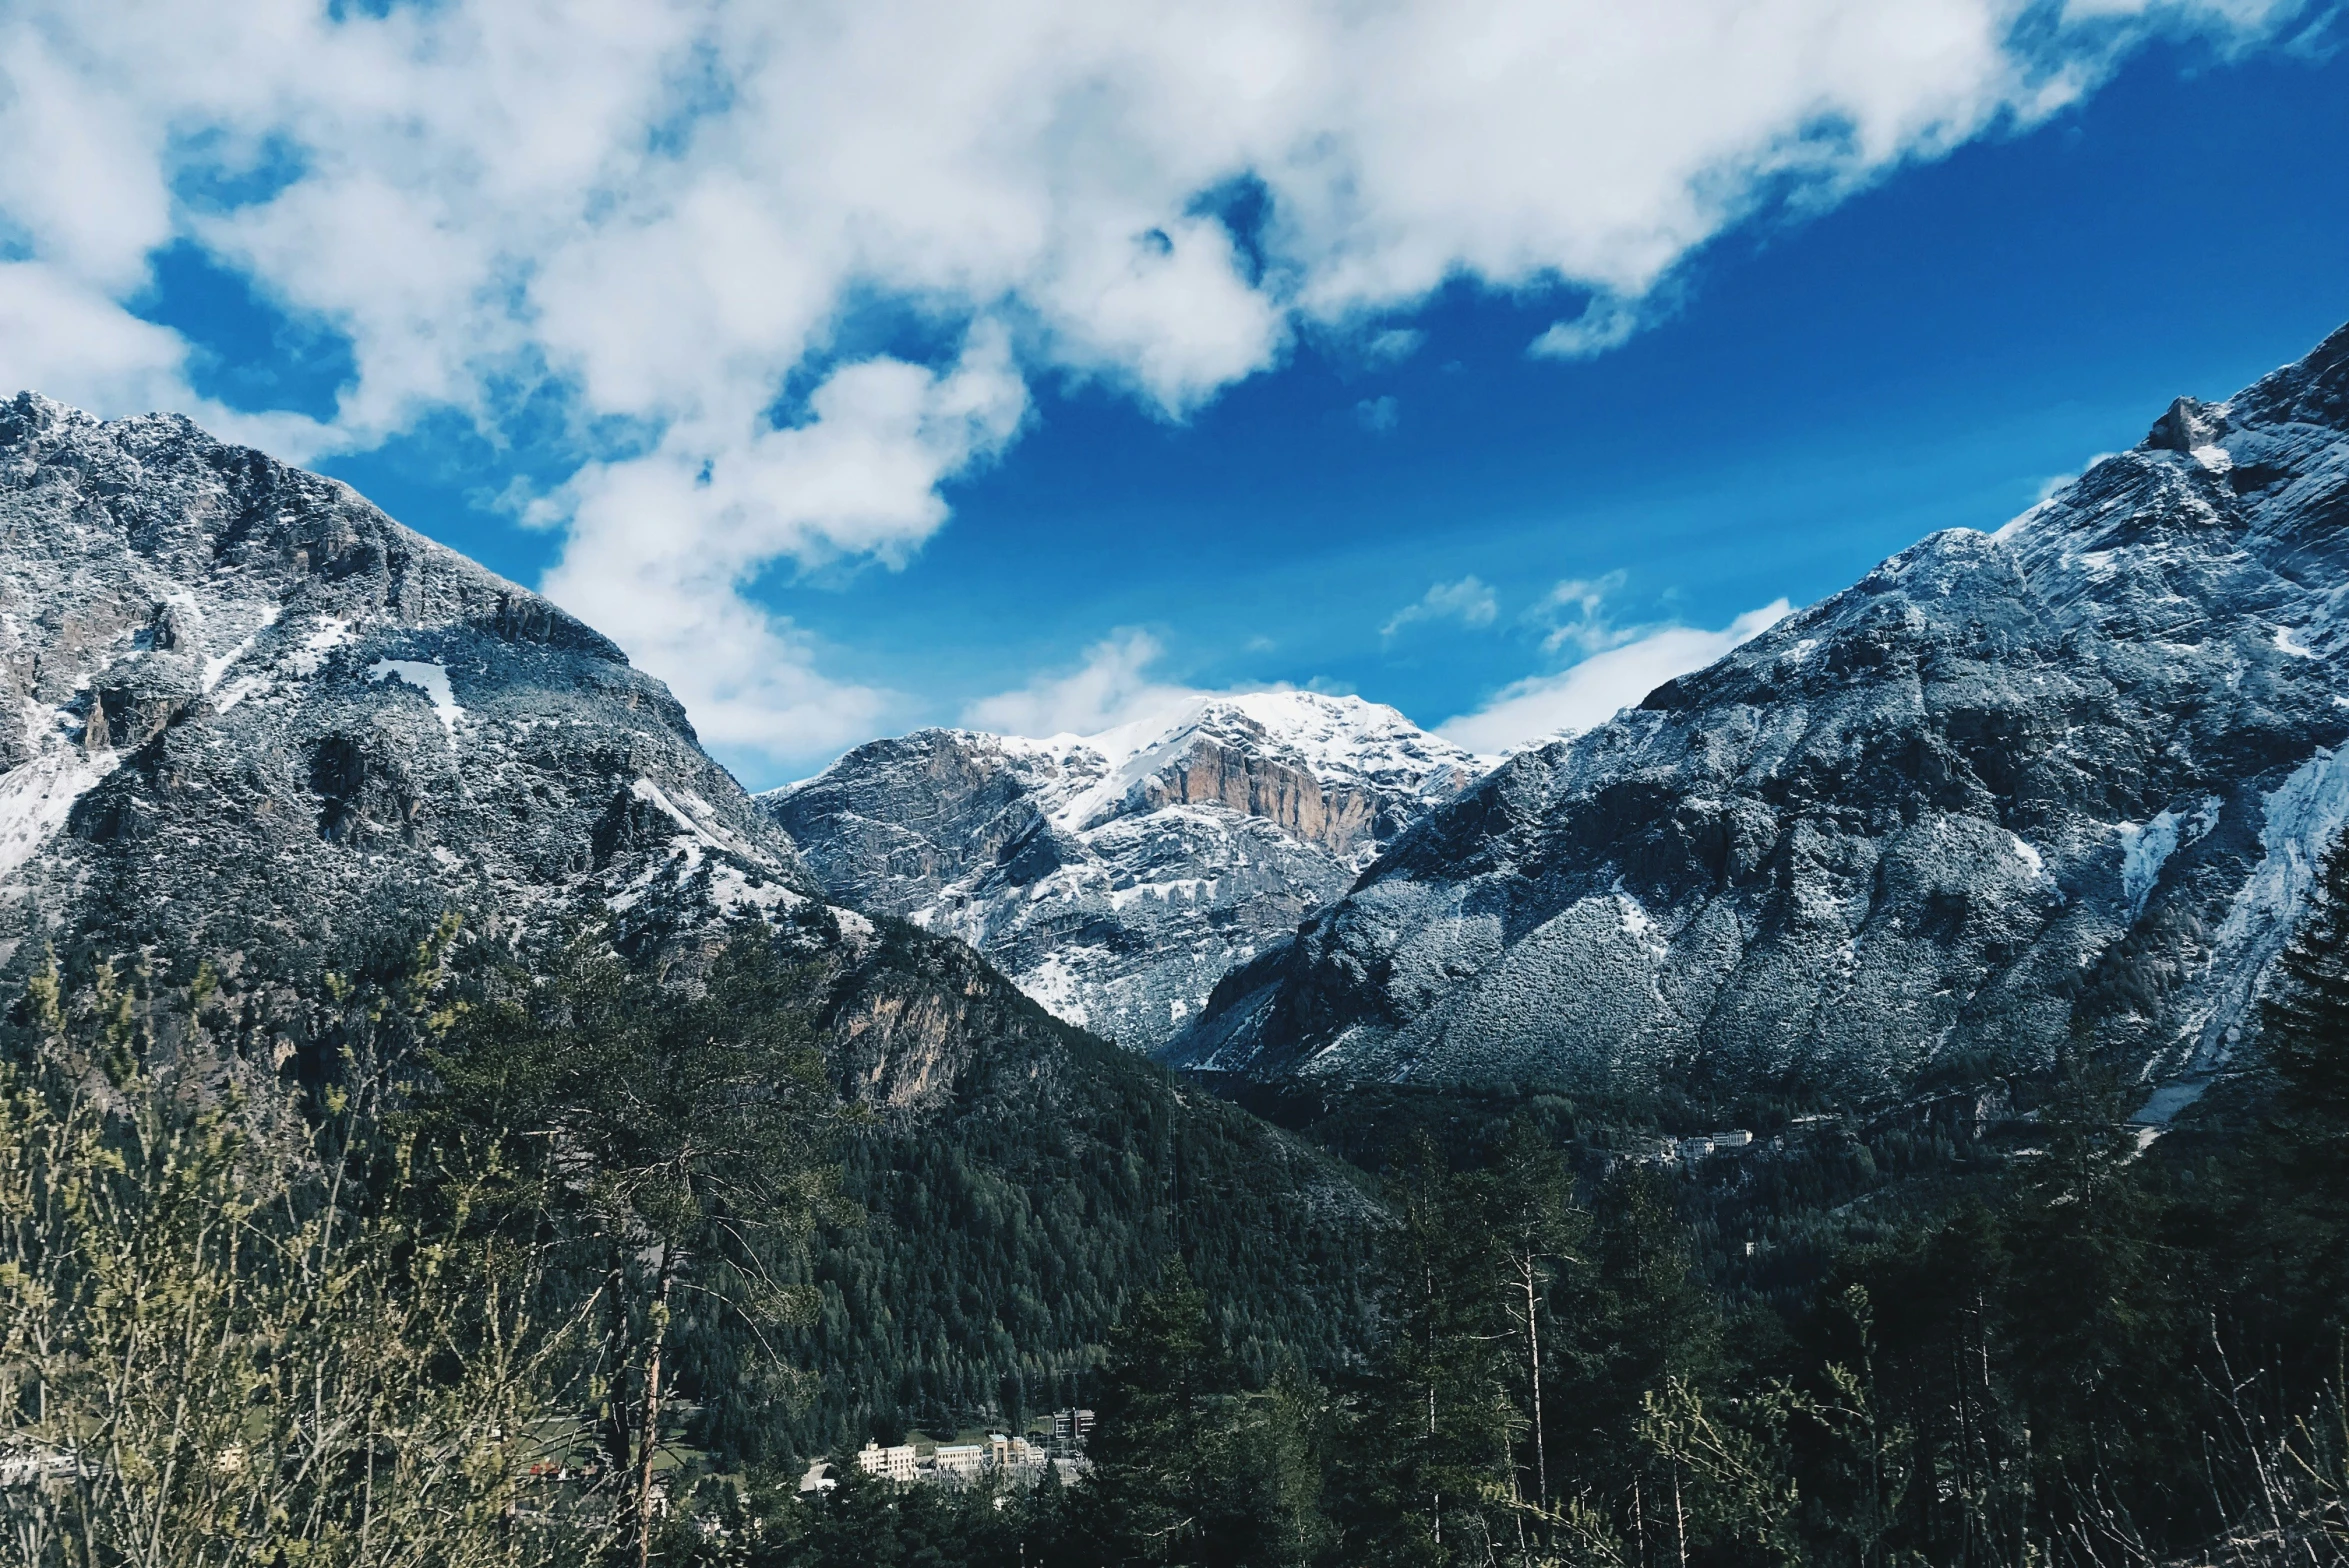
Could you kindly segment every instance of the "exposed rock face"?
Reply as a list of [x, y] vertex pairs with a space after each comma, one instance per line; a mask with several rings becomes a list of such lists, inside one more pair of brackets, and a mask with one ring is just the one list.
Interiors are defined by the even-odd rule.
[[1517, 757], [1404, 835], [1343, 900], [1220, 986], [1207, 1013], [1165, 1049], [1169, 1060], [1251, 1073], [1446, 1082], [1635, 1080], [1700, 1059], [1737, 1075], [1807, 1074], [1863, 1088], [1899, 1087], [1937, 1064], [2041, 1064], [2077, 1024], [2135, 1052], [2154, 1076], [2210, 1068], [2237, 1042], [2260, 978], [2307, 894], [2311, 867], [2349, 812], [2349, 449], [2349, 328], [2220, 406], [2179, 400], [2147, 439], [1996, 533], [1945, 532], [1596, 730]]
[[188, 944], [231, 953], [251, 940], [318, 941], [388, 908], [462, 908], [489, 919], [545, 913], [604, 899], [638, 922], [698, 919], [747, 907], [818, 914], [822, 905], [788, 841], [699, 747], [679, 705], [605, 639], [546, 602], [394, 523], [346, 487], [211, 439], [183, 418], [156, 416], [106, 423], [28, 393], [0, 406], [0, 808], [0, 950], [24, 963], [43, 939]]
[[959, 730], [929, 730], [856, 748], [816, 778], [759, 798], [835, 899], [967, 940], [1055, 1013], [1140, 1050], [1160, 1044], [1203, 1004], [1218, 978], [1343, 891], [1360, 868], [1433, 802], [1455, 793], [1472, 778], [1478, 761], [1378, 705], [1302, 692], [1192, 700], [1173, 713], [1097, 736], [1034, 741]]

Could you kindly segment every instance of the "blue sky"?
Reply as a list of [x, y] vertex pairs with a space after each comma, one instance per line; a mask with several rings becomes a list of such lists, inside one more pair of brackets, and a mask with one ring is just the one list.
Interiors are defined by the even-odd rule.
[[[2070, 108], [1988, 122], [1860, 170], [1833, 187], [1764, 181], [1624, 291], [1643, 324], [1616, 348], [1578, 360], [1534, 357], [1527, 345], [1592, 297], [1568, 272], [1453, 261], [1433, 290], [1400, 287], [1341, 313], [1298, 312], [1273, 346], [1169, 381], [1146, 358], [1030, 349], [1016, 318], [1000, 363], [975, 348], [974, 310], [920, 289], [869, 289], [832, 300], [814, 347], [785, 354], [764, 395], [780, 427], [843, 423], [821, 390], [837, 367], [868, 363], [973, 372], [975, 431], [914, 475], [885, 527], [795, 523], [743, 558], [740, 596], [780, 659], [804, 670], [829, 718], [720, 729], [713, 748], [756, 787], [808, 772], [858, 733], [1009, 715], [1035, 725], [1115, 716], [1166, 688], [1307, 684], [1389, 702], [1429, 727], [1612, 649], [1632, 685], [1652, 672], [1630, 655], [1675, 628], [1716, 634], [1773, 601], [1810, 602], [1938, 527], [1994, 527], [2093, 455], [2133, 443], [2174, 394], [2221, 395], [2302, 351], [2349, 316], [2349, 60], [2295, 17], [2249, 44], [2190, 35], [2143, 38]], [[590, 527], [575, 475], [583, 458], [618, 471], [663, 441], [661, 418], [591, 407], [542, 362], [451, 397], [413, 396], [315, 459], [413, 526], [527, 583], [542, 582]], [[132, 317], [177, 336], [186, 391], [204, 408], [354, 429], [353, 398], [396, 336], [350, 303], [308, 306], [263, 242], [206, 231], [204, 214], [263, 209], [306, 165], [282, 149], [242, 160], [247, 188], [199, 188], [182, 160], [172, 199], [186, 216], [145, 251], [145, 276], [110, 287]], [[1252, 250], [1265, 198], [1243, 185], [1208, 210], [1243, 282], [1282, 263]], [[733, 626], [721, 614], [665, 648], [675, 664]], [[649, 518], [665, 491], [625, 491]]]

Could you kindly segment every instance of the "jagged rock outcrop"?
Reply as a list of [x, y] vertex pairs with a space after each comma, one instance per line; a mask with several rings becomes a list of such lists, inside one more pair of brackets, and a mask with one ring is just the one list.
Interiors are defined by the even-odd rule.
[[2056, 496], [1994, 533], [1945, 532], [1591, 732], [1521, 754], [1405, 834], [1336, 905], [1223, 982], [1206, 1012], [1164, 1050], [1169, 1061], [1254, 1074], [1459, 1083], [1640, 1081], [1699, 1063], [1732, 1076], [1820, 1078], [1861, 1090], [1903, 1087], [1929, 1071], [2041, 1065], [2075, 1032], [2134, 1055], [2152, 1077], [2207, 1071], [2238, 1043], [2262, 975], [2306, 895], [2312, 865], [2349, 813], [2349, 328], [2223, 405], [2179, 400], [2137, 449], [2101, 461]]
[[1190, 700], [1174, 711], [1100, 735], [1036, 741], [958, 730], [926, 730], [856, 748], [816, 778], [759, 798], [833, 897], [856, 907], [899, 915], [971, 943], [1056, 1014], [1142, 1050], [1164, 1042], [1205, 1000], [1218, 978], [1343, 891], [1361, 866], [1431, 805], [1467, 785], [1479, 760], [1411, 726], [1398, 712], [1356, 699], [1283, 692]]

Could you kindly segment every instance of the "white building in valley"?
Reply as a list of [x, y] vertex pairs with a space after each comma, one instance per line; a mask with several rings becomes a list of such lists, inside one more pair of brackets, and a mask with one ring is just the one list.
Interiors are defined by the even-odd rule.
[[[869, 1440], [856, 1456], [859, 1470], [901, 1486], [921, 1484], [964, 1486], [994, 1473], [1019, 1484], [1035, 1481], [1050, 1458], [1048, 1448], [1025, 1437], [991, 1432], [984, 1442], [882, 1446]], [[1063, 1463], [1064, 1479], [1074, 1474], [1070, 1461]], [[809, 1474], [816, 1475], [822, 1467], [820, 1462]]]
[[864, 1473], [881, 1477], [899, 1484], [911, 1484], [918, 1479], [918, 1455], [913, 1444], [905, 1444], [883, 1447], [869, 1440], [857, 1456], [858, 1466]]
[[987, 1446], [980, 1444], [939, 1445], [934, 1451], [933, 1460], [934, 1479], [942, 1483], [963, 1484], [979, 1478], [986, 1468], [990, 1458]]

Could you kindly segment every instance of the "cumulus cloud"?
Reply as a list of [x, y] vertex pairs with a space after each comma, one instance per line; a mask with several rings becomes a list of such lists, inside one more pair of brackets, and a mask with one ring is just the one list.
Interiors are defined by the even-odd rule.
[[39, 261], [0, 262], [0, 389], [0, 398], [19, 390], [36, 390], [76, 406], [114, 410], [166, 409], [191, 414], [221, 435], [286, 454], [293, 461], [305, 461], [343, 444], [331, 430], [305, 415], [285, 411], [253, 413], [232, 410], [196, 395], [185, 382], [188, 346], [177, 334], [127, 313], [114, 300], [67, 269]]
[[1562, 672], [1528, 678], [1505, 687], [1476, 712], [1455, 717], [1438, 727], [1438, 733], [1473, 751], [1493, 756], [1592, 728], [1639, 701], [1667, 680], [1706, 666], [1785, 617], [1792, 607], [1782, 599], [1738, 617], [1727, 627], [1717, 631], [1675, 626], [1648, 630], [1587, 657]]
[[1089, 649], [1081, 668], [1064, 675], [1041, 677], [1021, 688], [975, 701], [963, 711], [965, 725], [1000, 733], [1042, 738], [1066, 734], [1091, 735], [1163, 713], [1201, 694], [1193, 689], [1152, 680], [1146, 671], [1164, 652], [1160, 644], [1145, 631], [1128, 628]]
[[[902, 561], [946, 516], [937, 488], [1011, 441], [1039, 373], [1111, 385], [1172, 420], [1279, 360], [1299, 330], [1371, 331], [1371, 358], [1409, 351], [1396, 320], [1455, 278], [1509, 290], [1575, 287], [1595, 303], [1541, 337], [1541, 354], [1599, 353], [1635, 330], [1640, 305], [1685, 255], [1768, 199], [1823, 206], [1890, 168], [2074, 102], [2134, 43], [2158, 29], [2255, 41], [2302, 7], [2294, 0], [2071, 0], [2053, 10], [2005, 0], [1675, 0], [1629, 9], [1605, 0], [1206, 0], [1186, 6], [1047, 0], [881, 0], [777, 6], [746, 0], [457, 0], [376, 8], [291, 0], [14, 0], [0, 26], [0, 374], [120, 414], [163, 404], [229, 423], [187, 388], [185, 345], [130, 313], [160, 248], [192, 242], [291, 314], [348, 336], [357, 372], [329, 422], [274, 416], [235, 427], [297, 457], [372, 443], [451, 410], [495, 433], [522, 399], [569, 412], [580, 473], [548, 500], [571, 535], [550, 588], [586, 614], [622, 607], [621, 640], [677, 687], [712, 734], [789, 756], [811, 745], [812, 652], [742, 588], [772, 564], [863, 552]], [[875, 300], [910, 313], [942, 347], [919, 363], [843, 359], [843, 314]], [[777, 430], [770, 413], [805, 384], [835, 393], [811, 420]], [[624, 611], [640, 574], [671, 623]], [[751, 650], [709, 660], [721, 632]]]
[[1391, 395], [1384, 395], [1377, 398], [1359, 401], [1355, 408], [1356, 419], [1362, 428], [1374, 434], [1384, 434], [1392, 431], [1399, 422], [1400, 412], [1398, 399]]
[[749, 603], [741, 590], [767, 563], [785, 556], [812, 563], [849, 554], [901, 559], [945, 519], [937, 484], [1002, 449], [1026, 414], [1026, 387], [1012, 370], [1004, 332], [982, 323], [951, 370], [937, 371], [893, 359], [864, 360], [836, 370], [809, 398], [810, 419], [780, 430], [747, 420], [728, 430], [680, 420], [648, 454], [584, 467], [552, 502], [572, 523], [561, 555], [545, 581], [548, 592], [664, 673], [680, 691], [704, 740], [721, 746], [809, 754], [870, 736], [882, 707], [881, 693], [825, 678], [787, 624]]
[[1432, 585], [1420, 599], [1396, 612], [1381, 628], [1381, 638], [1390, 638], [1412, 623], [1440, 620], [1456, 620], [1469, 628], [1490, 626], [1499, 612], [1494, 590], [1473, 574], [1451, 583]]

